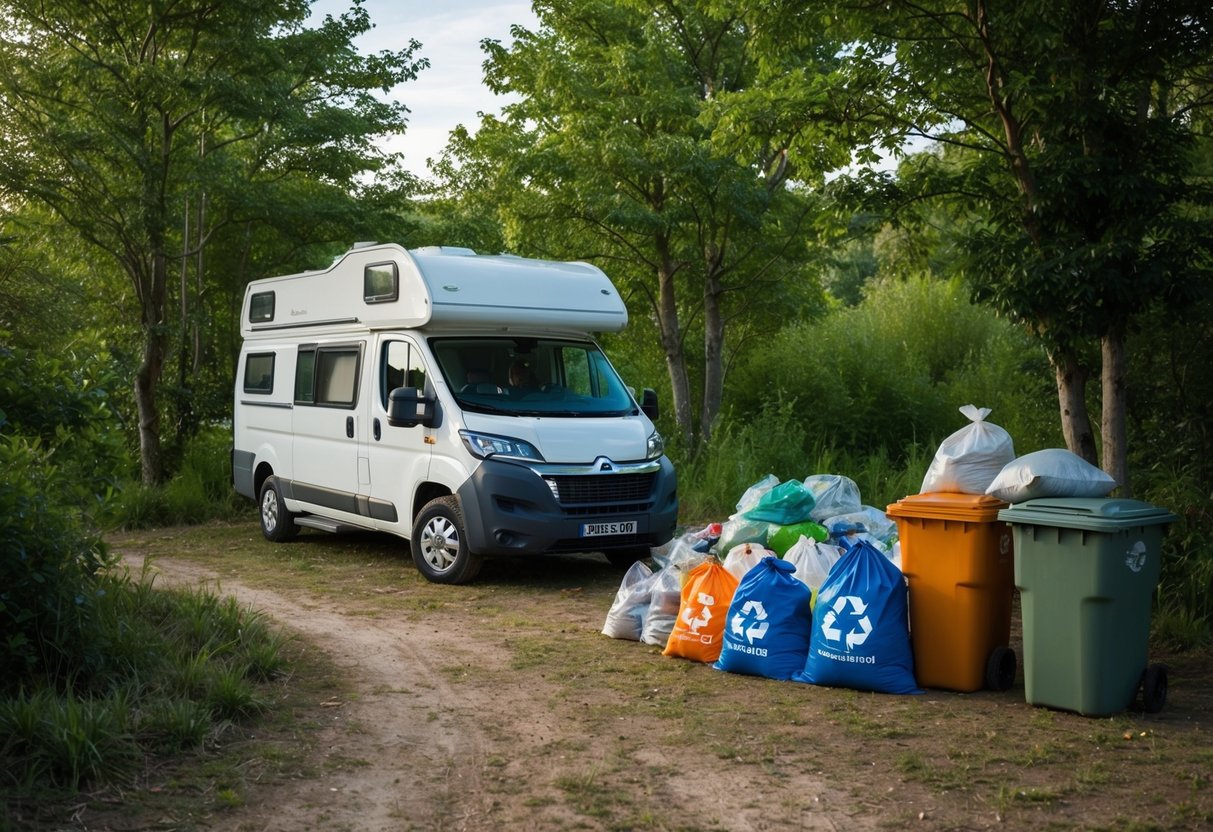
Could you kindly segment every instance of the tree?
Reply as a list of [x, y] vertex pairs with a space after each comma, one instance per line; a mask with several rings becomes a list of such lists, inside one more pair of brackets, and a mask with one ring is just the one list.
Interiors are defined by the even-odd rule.
[[[654, 321], [672, 390], [674, 416], [682, 440], [692, 449], [709, 437], [720, 407], [729, 354], [727, 333], [774, 329], [782, 319], [823, 302], [806, 266], [815, 208], [810, 188], [826, 171], [849, 161], [847, 98], [830, 98], [824, 79], [837, 66], [836, 45], [808, 38], [773, 63], [763, 44], [777, 33], [755, 30], [742, 3], [705, 4], [680, 0], [619, 0], [595, 4], [549, 0], [534, 4], [541, 25], [535, 32], [516, 27], [511, 48], [487, 41], [486, 81], [495, 92], [516, 95], [501, 119], [484, 116], [474, 137], [466, 130], [457, 131], [443, 167], [450, 190], [499, 211], [507, 244], [532, 254], [598, 260], [626, 290], [634, 313], [638, 301]], [[692, 369], [696, 357], [702, 356], [702, 372]]]
[[1102, 365], [1102, 466], [1130, 493], [1125, 443], [1127, 339], [1143, 311], [1157, 304], [1183, 305], [1208, 287], [1210, 241], [1199, 206], [1209, 205], [1209, 179], [1196, 175], [1192, 164], [1193, 118], [1213, 105], [1208, 78], [1213, 65], [1213, 11], [1204, 0], [1127, 0], [1113, 3], [1043, 0], [1006, 4], [977, 0], [886, 0], [831, 4], [838, 23], [857, 43], [849, 58], [886, 77], [890, 117], [901, 124], [899, 135], [929, 136], [947, 149], [902, 182], [903, 197], [946, 192], [972, 213], [963, 230], [972, 255], [970, 273], [977, 297], [1033, 332], [1047, 347], [1055, 374], [1064, 436], [1069, 449], [1096, 463], [1096, 444], [1086, 406], [1086, 387], [1096, 362]]
[[23, 199], [45, 204], [95, 248], [117, 262], [130, 282], [143, 344], [133, 384], [137, 412], [142, 478], [148, 484], [162, 479], [160, 386], [169, 349], [171, 266], [202, 251], [219, 224], [204, 217], [188, 226], [185, 218], [208, 200], [227, 206], [224, 222], [263, 222], [283, 206], [272, 203], [301, 178], [346, 189], [361, 174], [378, 170], [391, 162], [374, 144], [374, 136], [402, 129], [406, 109], [373, 96], [415, 76], [426, 62], [413, 59], [416, 41], [399, 51], [359, 57], [351, 40], [369, 28], [369, 17], [359, 5], [311, 30], [303, 25], [310, 10], [307, 0], [257, 0], [222, 4], [209, 0], [157, 0], [134, 4], [119, 0], [7, 0], [0, 15], [0, 199]]

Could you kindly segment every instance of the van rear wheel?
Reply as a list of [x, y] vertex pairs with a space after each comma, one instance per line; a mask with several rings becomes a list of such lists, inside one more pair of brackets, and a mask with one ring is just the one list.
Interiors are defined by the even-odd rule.
[[414, 562], [419, 572], [429, 581], [444, 584], [459, 584], [471, 581], [480, 572], [482, 557], [471, 552], [468, 547], [463, 514], [457, 496], [444, 496], [430, 501], [415, 518], [410, 545]]
[[299, 528], [295, 522], [295, 515], [286, 509], [277, 478], [272, 476], [266, 479], [262, 486], [260, 497], [260, 523], [262, 532], [265, 538], [273, 542], [284, 542], [296, 536]]

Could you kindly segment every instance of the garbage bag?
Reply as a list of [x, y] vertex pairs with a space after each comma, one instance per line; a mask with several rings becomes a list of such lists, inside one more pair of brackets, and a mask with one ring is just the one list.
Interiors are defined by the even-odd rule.
[[651, 591], [651, 600], [642, 630], [640, 640], [644, 643], [664, 648], [676, 622], [681, 602], [681, 588], [685, 570], [677, 566], [671, 566], [654, 573], [654, 581]]
[[924, 478], [920, 491], [924, 493], [941, 491], [977, 494], [984, 494], [1004, 466], [1015, 458], [1012, 438], [1002, 427], [983, 421], [990, 412], [990, 408], [978, 408], [971, 404], [960, 407], [960, 412], [970, 419], [971, 423], [952, 434], [941, 443]]
[[827, 518], [859, 510], [861, 506], [860, 490], [854, 481], [845, 476], [828, 474], [817, 474], [806, 478], [803, 484], [815, 494], [815, 505], [810, 515], [811, 519], [820, 522]]
[[734, 575], [740, 582], [748, 572], [759, 564], [763, 558], [768, 556], [772, 553], [760, 544], [744, 543], [740, 544], [729, 551], [723, 563], [725, 569]]
[[881, 552], [864, 540], [843, 553], [819, 591], [813, 615], [812, 644], [803, 671], [795, 676], [795, 680], [815, 684], [899, 694], [920, 693], [913, 674], [913, 661], [908, 625], [908, 591], [905, 578]]
[[815, 540], [826, 541], [829, 537], [829, 532], [824, 526], [812, 521], [805, 521], [798, 523], [780, 526], [773, 530], [769, 536], [766, 546], [782, 557], [802, 537], [807, 537]]
[[770, 535], [775, 525], [764, 521], [753, 521], [737, 515], [723, 523], [719, 539], [716, 544], [716, 551], [725, 555], [739, 544], [750, 543], [765, 546]]
[[747, 488], [736, 505], [736, 513], [742, 513], [754, 506], [763, 495], [781, 482], [775, 474], [768, 474], [767, 476]]
[[642, 561], [637, 561], [625, 573], [613, 602], [607, 614], [602, 633], [612, 638], [640, 640], [651, 601], [651, 593], [654, 580], [654, 572]]
[[714, 662], [719, 657], [728, 610], [739, 581], [718, 562], [713, 559], [700, 564], [689, 572], [682, 589], [679, 613], [663, 653], [668, 656], [676, 656], [702, 662]]
[[739, 514], [746, 519], [785, 525], [796, 523], [808, 519], [815, 503], [814, 493], [797, 480], [789, 480], [776, 486], [762, 495], [755, 505]]
[[873, 506], [862, 506], [859, 510], [849, 513], [828, 518], [823, 522], [834, 542], [848, 547], [855, 542], [855, 536], [859, 535], [870, 541], [878, 542], [878, 548], [887, 551], [898, 536], [898, 529], [895, 521], [889, 519], [885, 512]]
[[1068, 450], [1054, 448], [1041, 450], [1021, 456], [1006, 464], [996, 476], [985, 493], [1001, 500], [1012, 503], [1043, 497], [1105, 497], [1118, 485], [1110, 475]]
[[784, 559], [796, 567], [794, 576], [816, 592], [825, 583], [831, 569], [841, 556], [841, 550], [836, 546], [802, 536], [797, 543], [792, 546], [784, 556]]
[[812, 616], [810, 606], [811, 592], [805, 584], [793, 576], [795, 565], [769, 555], [739, 583], [730, 606], [721, 655], [714, 666], [726, 671], [784, 680], [791, 679], [804, 666], [809, 648]]

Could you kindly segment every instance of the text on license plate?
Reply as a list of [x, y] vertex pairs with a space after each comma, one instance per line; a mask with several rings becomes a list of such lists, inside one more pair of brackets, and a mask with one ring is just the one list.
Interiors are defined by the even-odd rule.
[[581, 525], [580, 537], [612, 535], [635, 534], [637, 530], [637, 520], [630, 521], [599, 523], [586, 523]]

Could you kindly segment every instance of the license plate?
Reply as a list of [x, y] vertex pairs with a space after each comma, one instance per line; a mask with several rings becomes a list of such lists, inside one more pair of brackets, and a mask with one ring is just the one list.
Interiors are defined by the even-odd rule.
[[597, 523], [586, 523], [581, 526], [580, 536], [585, 537], [632, 534], [637, 533], [637, 521], [632, 521]]

